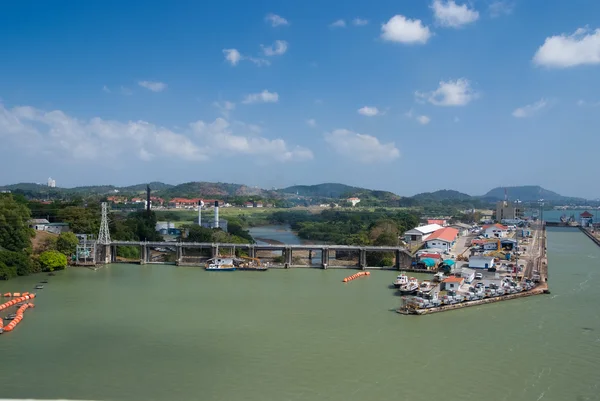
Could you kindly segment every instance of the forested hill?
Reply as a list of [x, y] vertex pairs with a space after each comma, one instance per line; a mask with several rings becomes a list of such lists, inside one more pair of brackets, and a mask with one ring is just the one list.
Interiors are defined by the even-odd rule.
[[412, 198], [418, 200], [433, 200], [437, 201], [446, 200], [467, 200], [472, 198], [472, 196], [458, 191], [452, 190], [448, 190], [439, 190], [438, 191], [421, 193], [413, 196]]
[[503, 200], [506, 194], [509, 200], [519, 200], [523, 202], [529, 202], [536, 201], [543, 199], [548, 202], [563, 202], [567, 203], [574, 202], [582, 202], [586, 200], [582, 198], [569, 197], [563, 196], [555, 192], [545, 189], [540, 186], [535, 186], [530, 186], [498, 187], [491, 190], [481, 197], [481, 198], [492, 201]]
[[373, 198], [381, 200], [396, 200], [401, 198], [400, 196], [388, 191], [381, 191], [373, 190], [336, 183], [322, 183], [324, 184], [310, 185], [297, 185], [278, 190], [279, 193], [292, 194], [305, 197], [340, 199], [352, 197], [367, 198], [365, 199]]

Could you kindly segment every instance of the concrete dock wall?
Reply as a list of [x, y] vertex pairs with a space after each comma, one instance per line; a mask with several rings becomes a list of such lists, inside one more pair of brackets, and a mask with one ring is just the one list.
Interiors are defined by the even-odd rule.
[[596, 245], [600, 246], [600, 240], [596, 237], [588, 230], [586, 228], [580, 227], [579, 226], [580, 231], [581, 231], [594, 242], [596, 243]]

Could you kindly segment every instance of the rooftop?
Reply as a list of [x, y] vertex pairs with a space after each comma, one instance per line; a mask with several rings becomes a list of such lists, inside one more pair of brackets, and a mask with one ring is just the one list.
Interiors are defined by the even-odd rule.
[[485, 225], [484, 224], [483, 229], [486, 230], [489, 228], [497, 228], [503, 230], [508, 230], [508, 227], [498, 223], [496, 223], [494, 224]]
[[464, 281], [464, 278], [460, 277], [451, 276], [443, 280], [444, 283], [460, 283]]
[[586, 218], [590, 218], [594, 216], [593, 215], [587, 211], [585, 211], [579, 215], [581, 216], [580, 217]]
[[428, 238], [427, 239], [428, 241], [435, 240], [442, 240], [447, 242], [451, 242], [455, 240], [458, 234], [458, 230], [454, 228], [450, 227], [446, 227], [437, 230]]
[[427, 224], [429, 225], [420, 226], [406, 232], [405, 234], [419, 234], [424, 235], [432, 233], [441, 228], [442, 228], [440, 225], [436, 224]]

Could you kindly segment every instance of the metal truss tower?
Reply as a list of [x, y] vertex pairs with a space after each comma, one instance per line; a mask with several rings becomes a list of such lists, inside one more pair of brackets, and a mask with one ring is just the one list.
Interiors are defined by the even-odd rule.
[[102, 202], [101, 207], [102, 205], [102, 217], [101, 222], [98, 239], [98, 243], [107, 245], [111, 243], [111, 241], [108, 223], [108, 210], [106, 202]]

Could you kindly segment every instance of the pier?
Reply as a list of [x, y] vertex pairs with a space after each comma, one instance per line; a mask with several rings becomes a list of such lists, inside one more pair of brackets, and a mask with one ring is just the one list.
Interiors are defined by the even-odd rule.
[[[308, 266], [294, 264], [294, 252], [308, 252], [309, 267], [332, 268], [350, 268], [357, 267], [361, 269], [367, 269], [367, 254], [373, 252], [394, 254], [394, 265], [390, 267], [396, 270], [410, 269], [413, 258], [409, 250], [402, 247], [376, 246], [326, 245], [307, 245], [269, 244], [264, 245], [250, 244], [178, 242], [150, 242], [128, 241], [113, 241], [103, 244], [99, 243], [95, 244], [98, 254], [95, 263], [100, 264], [117, 263], [117, 246], [140, 247], [140, 264], [156, 263], [150, 257], [152, 249], [159, 248], [174, 249], [175, 259], [173, 263], [179, 266], [198, 266], [210, 257], [230, 255], [235, 255], [237, 250], [244, 251], [250, 258], [257, 258], [259, 252], [264, 251], [274, 254], [280, 253], [283, 260], [281, 264], [284, 268], [303, 267]], [[357, 259], [356, 265], [342, 264], [336, 264], [336, 258], [330, 256], [340, 251], [346, 255], [350, 254]], [[186, 255], [186, 250], [194, 250], [195, 255]], [[196, 255], [200, 252], [209, 253], [209, 257]], [[314, 263], [312, 259], [318, 259], [318, 263]]]

